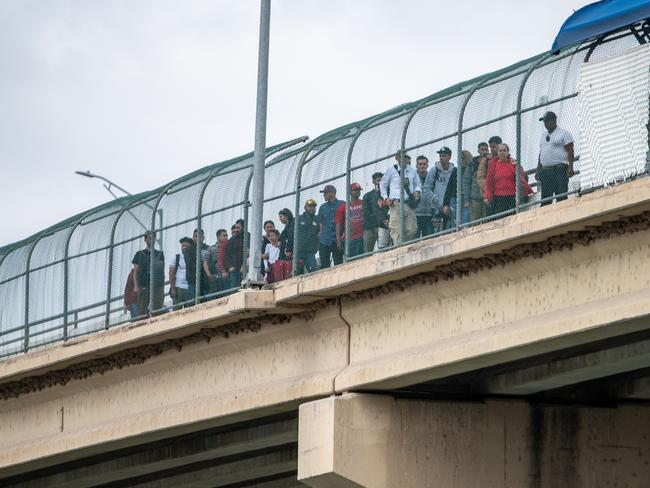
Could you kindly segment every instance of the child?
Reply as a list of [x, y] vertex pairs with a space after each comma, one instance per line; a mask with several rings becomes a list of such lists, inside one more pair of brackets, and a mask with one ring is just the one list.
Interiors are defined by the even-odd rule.
[[278, 280], [273, 275], [273, 264], [279, 259], [280, 251], [280, 233], [277, 229], [273, 229], [269, 232], [268, 237], [270, 243], [266, 244], [262, 258], [264, 263], [264, 271], [267, 283], [272, 283]]

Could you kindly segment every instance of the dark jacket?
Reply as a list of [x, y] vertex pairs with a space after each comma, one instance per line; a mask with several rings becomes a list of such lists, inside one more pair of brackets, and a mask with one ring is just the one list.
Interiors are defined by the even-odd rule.
[[451, 198], [456, 198], [457, 194], [457, 168], [453, 168], [444, 196], [443, 202], [443, 206], [450, 206]]
[[380, 194], [374, 189], [365, 194], [363, 197], [364, 230], [371, 230], [380, 227], [385, 227], [383, 222], [388, 219], [388, 208], [379, 206], [378, 202], [381, 198]]
[[229, 239], [225, 254], [225, 266], [227, 271], [230, 272], [231, 267], [235, 267], [235, 272], [239, 272], [242, 270], [243, 262], [243, 237], [240, 235], [234, 236]]
[[479, 164], [480, 156], [475, 156], [469, 164], [470, 165], [463, 166], [462, 175], [462, 185], [463, 203], [470, 201], [483, 201], [483, 196], [478, 182], [477, 175]]
[[[191, 244], [183, 253], [185, 259], [186, 267], [186, 278], [189, 285], [195, 285], [196, 281], [196, 246]], [[207, 276], [206, 276], [202, 266], [202, 260], [200, 260], [200, 276], [202, 289], [206, 285], [207, 281]], [[201, 246], [201, 251], [206, 250], [209, 246], [202, 243]]]
[[293, 252], [294, 239], [295, 223], [294, 219], [289, 219], [280, 235], [280, 252], [279, 259], [284, 260], [289, 259], [285, 256], [287, 252]]
[[317, 222], [316, 215], [311, 215], [305, 212], [298, 217], [298, 237], [299, 235], [298, 244], [299, 248], [298, 255], [307, 254], [315, 254], [319, 248], [319, 240], [318, 236], [319, 230], [319, 223]]

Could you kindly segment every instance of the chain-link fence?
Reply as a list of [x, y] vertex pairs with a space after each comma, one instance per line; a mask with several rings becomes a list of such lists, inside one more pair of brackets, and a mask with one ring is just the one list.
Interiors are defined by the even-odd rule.
[[[431, 237], [534, 208], [645, 174], [648, 166], [648, 116], [650, 57], [647, 45], [629, 29], [581, 43], [554, 56], [544, 54], [327, 133], [309, 141], [304, 137], [267, 149], [264, 201], [264, 229], [249, 229], [252, 154], [209, 166], [153, 191], [117, 200], [72, 218], [19, 243], [0, 248], [0, 357], [208, 300], [238, 290], [249, 266], [260, 266], [269, 284], [295, 274], [312, 272], [419, 239]], [[263, 239], [261, 262], [251, 262], [247, 252], [251, 239]]]

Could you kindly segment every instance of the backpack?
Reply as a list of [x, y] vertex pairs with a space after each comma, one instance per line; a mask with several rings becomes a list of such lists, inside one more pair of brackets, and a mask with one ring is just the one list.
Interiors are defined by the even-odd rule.
[[402, 176], [397, 164], [395, 164], [394, 167], [400, 177], [401, 184], [404, 186], [404, 191], [407, 198], [406, 202], [410, 208], [415, 209], [419, 204], [419, 199], [415, 198], [415, 197], [410, 190], [410, 182], [408, 182], [407, 178]]
[[127, 277], [126, 283], [125, 285], [123, 299], [124, 297], [124, 304], [127, 309], [130, 309], [131, 305], [135, 304], [137, 301], [137, 296], [134, 291], [133, 276], [134, 278], [134, 271], [132, 268]]

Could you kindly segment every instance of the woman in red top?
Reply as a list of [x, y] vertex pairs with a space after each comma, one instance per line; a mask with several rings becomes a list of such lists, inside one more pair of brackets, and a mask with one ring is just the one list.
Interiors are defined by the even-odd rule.
[[[491, 209], [491, 214], [495, 214], [509, 210], [514, 209], [516, 205], [516, 177], [517, 167], [515, 161], [510, 157], [508, 144], [500, 144], [498, 150], [498, 158], [490, 162], [488, 169], [484, 194], [484, 201]], [[526, 196], [534, 192], [526, 180], [524, 172], [520, 171], [521, 190]]]

